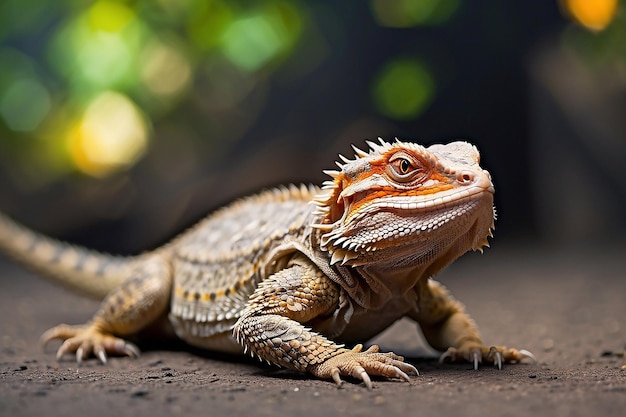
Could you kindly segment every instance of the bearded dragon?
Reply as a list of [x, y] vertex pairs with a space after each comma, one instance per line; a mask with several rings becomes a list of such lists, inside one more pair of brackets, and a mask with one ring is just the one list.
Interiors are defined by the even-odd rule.
[[332, 178], [321, 186], [290, 186], [273, 189], [235, 202], [214, 213], [164, 246], [136, 257], [119, 257], [102, 254], [45, 237], [0, 214], [0, 249], [47, 276], [74, 289], [103, 300], [93, 318], [84, 325], [59, 325], [42, 334], [43, 345], [56, 338], [63, 341], [57, 352], [57, 359], [72, 352], [79, 363], [93, 355], [106, 364], [108, 355], [139, 356], [139, 349], [126, 339], [149, 327], [169, 327], [179, 339], [203, 349], [240, 354], [247, 353], [276, 365], [342, 383], [342, 377], [354, 377], [372, 389], [371, 375], [409, 381], [409, 374], [419, 374], [416, 368], [394, 353], [384, 353], [375, 345], [364, 351], [361, 343], [368, 340], [404, 316], [416, 321], [429, 345], [443, 352], [441, 360], [470, 361], [476, 369], [485, 360], [500, 368], [503, 362], [518, 362], [533, 355], [528, 351], [484, 344], [473, 320], [441, 284], [430, 278], [468, 250], [483, 250], [494, 226], [493, 187], [490, 174], [480, 167], [478, 149], [464, 141], [427, 147], [397, 140], [392, 144], [381, 140], [366, 151], [354, 147], [355, 159], [340, 156], [339, 169], [324, 171]]

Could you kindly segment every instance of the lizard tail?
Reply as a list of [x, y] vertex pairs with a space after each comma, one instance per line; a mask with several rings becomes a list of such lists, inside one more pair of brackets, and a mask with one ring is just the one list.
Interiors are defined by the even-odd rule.
[[102, 299], [114, 288], [122, 282], [135, 258], [118, 257], [100, 253], [53, 239], [33, 231], [15, 222], [0, 212], [0, 249], [17, 260], [54, 281], [93, 298]]

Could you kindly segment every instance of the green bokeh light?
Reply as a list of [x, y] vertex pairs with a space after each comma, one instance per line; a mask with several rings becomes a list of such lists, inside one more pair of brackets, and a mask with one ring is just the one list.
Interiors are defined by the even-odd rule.
[[47, 23], [57, 17], [59, 9], [57, 2], [53, 2], [42, 0], [32, 0], [28, 1], [20, 0], [0, 0], [0, 41], [4, 41], [11, 38], [28, 37], [45, 31]]
[[217, 46], [224, 31], [233, 21], [235, 17], [235, 11], [223, 1], [196, 1], [191, 3], [188, 17], [186, 23], [186, 31], [190, 41], [201, 51], [207, 51]]
[[6, 90], [0, 99], [0, 114], [9, 128], [15, 131], [31, 131], [37, 128], [50, 110], [51, 106], [51, 101], [50, 96], [47, 90], [41, 83], [34, 79], [28, 78], [22, 78], [12, 83], [10, 87]]
[[5, 47], [0, 49], [0, 117], [7, 127], [13, 131], [28, 132], [35, 130], [40, 124], [49, 112], [52, 104], [50, 93], [41, 79], [34, 60], [17, 50]]
[[146, 36], [146, 29], [139, 19], [135, 18], [134, 12], [115, 2], [109, 1], [95, 2], [92, 7], [69, 19], [57, 33], [53, 40], [49, 56], [54, 66], [75, 93], [90, 96], [100, 91], [112, 88], [123, 88], [136, 85], [139, 79], [137, 59]]
[[417, 60], [407, 59], [398, 59], [387, 64], [378, 75], [373, 86], [373, 98], [378, 109], [382, 114], [395, 119], [410, 119], [419, 116], [433, 100], [435, 95], [435, 80], [426, 67]]
[[412, 27], [422, 25], [436, 25], [444, 23], [451, 18], [458, 9], [460, 5], [460, 0], [371, 0], [370, 6], [375, 19], [381, 26], [392, 27]]
[[301, 23], [297, 10], [285, 3], [269, 4], [265, 7], [250, 11], [232, 22], [226, 28], [221, 38], [221, 47], [226, 57], [234, 64], [241, 69], [249, 72], [258, 70], [265, 66], [275, 59], [288, 52], [295, 43], [300, 33]]

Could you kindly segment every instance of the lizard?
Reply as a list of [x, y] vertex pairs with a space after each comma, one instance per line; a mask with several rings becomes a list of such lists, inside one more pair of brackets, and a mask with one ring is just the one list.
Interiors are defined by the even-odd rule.
[[43, 346], [54, 339], [62, 340], [56, 358], [75, 353], [78, 364], [93, 355], [106, 365], [108, 355], [139, 356], [139, 348], [129, 340], [150, 326], [172, 330], [176, 337], [197, 348], [236, 354], [249, 354], [276, 365], [342, 384], [345, 377], [357, 379], [372, 390], [371, 375], [409, 381], [409, 374], [420, 375], [415, 367], [393, 352], [381, 352], [377, 344], [364, 351], [362, 344], [405, 316], [416, 322], [427, 342], [441, 353], [440, 361], [468, 361], [476, 370], [484, 360], [502, 369], [502, 363], [516, 363], [534, 356], [527, 350], [484, 344], [476, 325], [463, 306], [433, 276], [464, 253], [488, 247], [495, 221], [494, 188], [490, 173], [480, 166], [480, 154], [474, 145], [462, 141], [426, 146], [404, 141], [387, 142], [379, 138], [379, 143], [368, 141], [367, 152], [354, 146], [354, 160], [339, 154], [338, 169], [323, 171], [330, 177], [321, 187], [310, 185], [276, 187], [236, 201], [221, 208], [159, 248], [136, 256], [123, 257], [104, 254], [44, 236], [0, 214], [0, 248], [11, 256], [60, 283], [103, 301], [92, 319], [83, 325], [59, 324], [41, 335]]

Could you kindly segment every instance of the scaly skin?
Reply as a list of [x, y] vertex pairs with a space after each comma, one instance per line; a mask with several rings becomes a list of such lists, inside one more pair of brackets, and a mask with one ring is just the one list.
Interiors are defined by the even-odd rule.
[[528, 351], [486, 345], [464, 307], [431, 277], [468, 250], [483, 250], [494, 224], [493, 189], [489, 173], [479, 166], [479, 153], [473, 146], [463, 142], [425, 147], [406, 142], [371, 144], [368, 153], [356, 148], [354, 161], [343, 157], [338, 170], [325, 172], [332, 178], [320, 189], [310, 186], [279, 188], [242, 200], [223, 208], [163, 247], [136, 258], [116, 258], [67, 245], [39, 235], [0, 215], [0, 247], [16, 258], [60, 282], [99, 298], [107, 294], [94, 318], [82, 326], [59, 325], [41, 336], [44, 343], [57, 338], [63, 340], [56, 357], [73, 352], [79, 362], [93, 354], [105, 363], [109, 354], [136, 356], [140, 350], [123, 339], [161, 322], [166, 316], [178, 337], [198, 347], [226, 352], [249, 353], [274, 364], [340, 383], [345, 376], [361, 379], [369, 390], [372, 386], [370, 375], [406, 380], [418, 371], [397, 354], [380, 352], [376, 345], [363, 352], [361, 343], [350, 349], [344, 345], [366, 341], [405, 315], [415, 321], [431, 346], [444, 352], [440, 359], [473, 362], [475, 369], [484, 360], [501, 367], [503, 362], [515, 362], [534, 357]]

